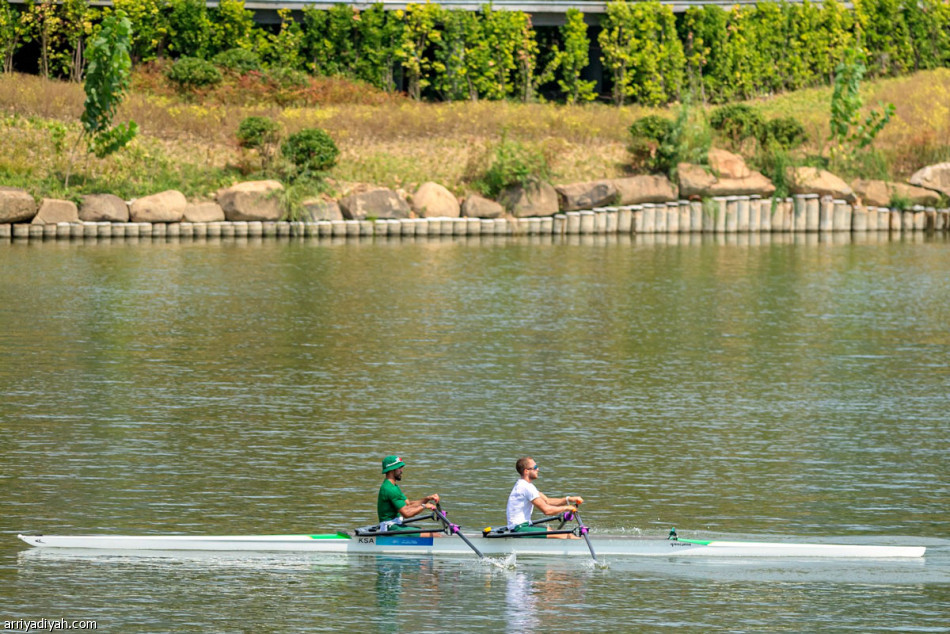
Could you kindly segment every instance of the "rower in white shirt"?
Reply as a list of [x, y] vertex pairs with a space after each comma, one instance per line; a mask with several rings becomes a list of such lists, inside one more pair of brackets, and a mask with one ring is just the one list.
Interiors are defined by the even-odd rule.
[[[546, 516], [551, 516], [566, 512], [575, 512], [584, 499], [579, 496], [566, 496], [562, 498], [550, 498], [541, 493], [533, 483], [539, 476], [539, 465], [531, 456], [524, 456], [517, 461], [516, 468], [520, 477], [515, 484], [509, 496], [507, 504], [507, 518], [508, 528], [514, 532], [546, 532], [551, 529], [544, 526], [530, 524], [532, 510], [536, 508]], [[575, 535], [561, 533], [547, 537], [577, 539]]]

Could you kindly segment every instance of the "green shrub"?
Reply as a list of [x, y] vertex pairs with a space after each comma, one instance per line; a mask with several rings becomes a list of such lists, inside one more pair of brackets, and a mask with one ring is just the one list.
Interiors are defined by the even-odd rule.
[[265, 74], [266, 78], [276, 86], [285, 89], [304, 88], [309, 85], [309, 76], [305, 72], [290, 68], [282, 67], [271, 67]]
[[236, 135], [239, 147], [256, 150], [261, 160], [261, 169], [266, 169], [271, 160], [280, 136], [280, 127], [277, 122], [266, 117], [252, 116], [244, 119], [239, 126]]
[[190, 89], [213, 86], [218, 84], [223, 80], [220, 72], [212, 63], [202, 59], [190, 57], [183, 57], [174, 62], [167, 72], [168, 79], [178, 85], [180, 89]]
[[252, 71], [261, 69], [261, 61], [259, 56], [253, 51], [241, 48], [233, 48], [222, 52], [214, 56], [213, 63], [220, 67], [242, 74]]
[[808, 140], [808, 135], [801, 123], [792, 117], [781, 117], [765, 122], [760, 140], [763, 145], [778, 147], [784, 149], [793, 149], [800, 146]]
[[663, 147], [670, 139], [674, 125], [672, 120], [656, 115], [648, 115], [635, 121], [629, 128], [631, 139], [628, 149], [632, 156], [633, 165], [635, 169], [647, 169], [651, 171], [662, 170], [660, 156]]
[[729, 139], [734, 148], [738, 148], [746, 140], [752, 138], [759, 139], [765, 124], [760, 114], [752, 108], [744, 104], [730, 104], [716, 109], [711, 113], [709, 121], [711, 127], [719, 132]]
[[532, 181], [548, 179], [549, 173], [548, 165], [544, 155], [531, 149], [516, 141], [509, 140], [505, 134], [496, 147], [491, 163], [481, 179], [476, 185], [484, 194], [490, 197], [497, 197], [505, 188], [515, 185], [525, 186]]
[[244, 119], [241, 123], [236, 133], [239, 145], [246, 148], [259, 149], [263, 146], [275, 143], [279, 137], [279, 124], [268, 117], [252, 116]]
[[316, 128], [309, 128], [290, 135], [281, 147], [282, 155], [294, 164], [299, 174], [322, 172], [332, 168], [336, 163], [339, 154], [339, 150], [331, 137], [323, 130]]

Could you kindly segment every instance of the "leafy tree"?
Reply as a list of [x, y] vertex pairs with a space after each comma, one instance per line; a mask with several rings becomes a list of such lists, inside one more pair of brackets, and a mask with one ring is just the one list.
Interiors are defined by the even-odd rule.
[[267, 117], [253, 116], [244, 119], [239, 126], [236, 135], [239, 147], [256, 150], [261, 160], [261, 169], [264, 170], [271, 163], [275, 150], [280, 138], [280, 125], [275, 121]]
[[865, 48], [869, 63], [869, 70], [872, 76], [881, 76], [896, 75], [906, 71], [913, 67], [913, 50], [907, 25], [900, 7], [905, 0], [856, 0], [853, 2], [856, 27], [860, 40]]
[[278, 9], [277, 13], [281, 20], [281, 26], [276, 34], [267, 34], [262, 42], [263, 56], [269, 65], [293, 69], [300, 69], [304, 66], [302, 58], [303, 42], [303, 33], [299, 24], [294, 20], [290, 9]]
[[950, 4], [942, 0], [904, 1], [902, 8], [904, 20], [907, 25], [912, 47], [913, 70], [930, 69], [945, 66], [950, 60]]
[[13, 69], [13, 57], [20, 45], [20, 11], [12, 6], [7, 0], [0, 0], [0, 65], [1, 72], [10, 73]]
[[201, 58], [205, 58], [211, 49], [212, 33], [213, 25], [208, 13], [205, 0], [170, 0], [170, 10], [167, 17], [168, 33], [168, 49], [177, 55]]
[[396, 58], [405, 72], [408, 79], [408, 95], [418, 101], [424, 89], [429, 86], [431, 73], [434, 69], [433, 62], [426, 54], [428, 48], [441, 40], [441, 32], [438, 27], [442, 17], [442, 9], [438, 5], [427, 3], [423, 5], [417, 4], [409, 4], [405, 12], [397, 11], [395, 16], [402, 20], [403, 28], [395, 53]]
[[556, 55], [546, 64], [542, 66], [542, 72], [538, 71], [541, 56], [530, 16], [521, 12], [512, 12], [511, 18], [514, 29], [515, 89], [523, 104], [534, 100], [538, 89], [541, 85], [553, 80], [558, 61]]
[[835, 83], [831, 101], [831, 157], [833, 161], [853, 162], [859, 152], [869, 147], [879, 133], [889, 121], [895, 112], [894, 104], [888, 104], [880, 111], [872, 111], [862, 119], [861, 112], [863, 101], [860, 95], [860, 88], [866, 69], [862, 53], [855, 49], [849, 49], [844, 59], [836, 69]]
[[675, 19], [670, 8], [655, 1], [629, 3], [624, 0], [617, 0], [608, 4], [599, 41], [604, 55], [602, 59], [612, 74], [614, 103], [621, 105], [630, 97], [637, 102], [649, 105], [658, 105], [678, 98], [682, 86], [686, 61], [682, 45], [676, 33]]
[[477, 92], [474, 88], [469, 60], [471, 50], [479, 38], [480, 27], [478, 14], [468, 11], [452, 10], [445, 11], [442, 36], [436, 47], [435, 58], [441, 70], [434, 78], [434, 86], [444, 100], [451, 101], [469, 99], [477, 99]]
[[515, 55], [520, 32], [517, 12], [495, 11], [490, 4], [483, 7], [480, 15], [481, 31], [479, 39], [468, 55], [469, 69], [473, 84], [479, 96], [490, 99], [504, 99], [513, 93], [514, 87], [512, 76], [517, 66]]
[[717, 6], [707, 5], [702, 7], [689, 6], [683, 17], [679, 36], [684, 45], [685, 70], [691, 89], [698, 93], [704, 103], [708, 100], [716, 100], [725, 82], [722, 70], [723, 64], [722, 53], [728, 33], [726, 26], [728, 14]]
[[560, 70], [560, 78], [558, 84], [568, 103], [573, 104], [579, 101], [592, 101], [596, 96], [594, 89], [596, 81], [582, 79], [582, 74], [589, 64], [589, 57], [590, 41], [587, 35], [588, 28], [584, 20], [584, 15], [579, 10], [572, 8], [567, 10], [565, 23], [560, 29], [564, 49], [556, 53], [556, 65]]
[[[129, 51], [132, 37], [130, 21], [122, 10], [117, 10], [114, 14], [106, 17], [88, 49], [88, 67], [84, 86], [86, 97], [81, 121], [83, 130], [79, 142], [86, 141], [88, 152], [101, 158], [117, 151], [129, 143], [137, 133], [138, 126], [133, 120], [123, 124], [113, 124], [119, 106], [130, 87], [131, 60]], [[67, 171], [64, 186], [68, 187], [69, 175]]]
[[243, 0], [219, 0], [217, 7], [208, 8], [208, 16], [211, 23], [210, 52], [219, 53], [234, 49], [241, 49], [252, 50], [254, 43], [254, 37], [255, 25], [252, 11], [247, 10]]
[[132, 29], [132, 41], [130, 53], [133, 62], [137, 63], [150, 61], [162, 56], [167, 42], [168, 32], [168, 25], [164, 12], [167, 7], [167, 0], [112, 0], [113, 7], [112, 12], [122, 11], [130, 22]]

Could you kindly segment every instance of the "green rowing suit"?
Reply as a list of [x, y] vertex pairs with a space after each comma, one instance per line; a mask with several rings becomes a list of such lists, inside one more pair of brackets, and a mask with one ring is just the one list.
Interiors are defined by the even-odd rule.
[[378, 521], [381, 522], [395, 520], [399, 515], [399, 510], [407, 504], [407, 497], [396, 484], [385, 478], [378, 492], [377, 507]]

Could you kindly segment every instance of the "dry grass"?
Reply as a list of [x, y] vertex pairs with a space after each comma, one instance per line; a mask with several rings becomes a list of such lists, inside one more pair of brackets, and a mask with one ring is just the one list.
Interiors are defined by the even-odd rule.
[[[250, 115], [269, 116], [280, 122], [287, 133], [314, 126], [329, 130], [341, 149], [341, 158], [331, 177], [338, 182], [370, 182], [409, 189], [426, 180], [435, 180], [462, 194], [467, 189], [466, 176], [478, 167], [503, 133], [548, 157], [554, 181], [567, 182], [618, 176], [627, 169], [627, 129], [633, 120], [652, 111], [637, 107], [618, 108], [600, 104], [573, 106], [495, 102], [427, 104], [387, 95], [385, 103], [371, 102], [378, 97], [344, 85], [324, 89], [321, 105], [287, 107], [257, 103], [228, 103], [233, 94], [206, 94], [200, 102], [183, 99], [162, 85], [153, 74], [136, 76], [135, 89], [121, 108], [119, 120], [132, 119], [140, 125], [140, 135], [133, 147], [103, 161], [92, 161], [79, 171], [89, 184], [118, 187], [130, 196], [174, 186], [194, 197], [204, 196], [220, 184], [244, 177], [233, 167], [244, 162], [233, 138], [240, 121]], [[50, 194], [67, 166], [63, 150], [75, 143], [84, 96], [80, 86], [14, 74], [0, 76], [0, 148], [0, 184], [29, 185], [36, 195]], [[870, 108], [885, 100], [897, 105], [897, 115], [876, 144], [889, 159], [894, 176], [905, 176], [922, 165], [950, 157], [950, 69], [865, 84], [864, 98]], [[820, 155], [828, 132], [828, 106], [832, 89], [823, 87], [755, 102], [767, 117], [796, 116], [812, 136], [807, 152]], [[349, 99], [365, 103], [338, 103]]]

